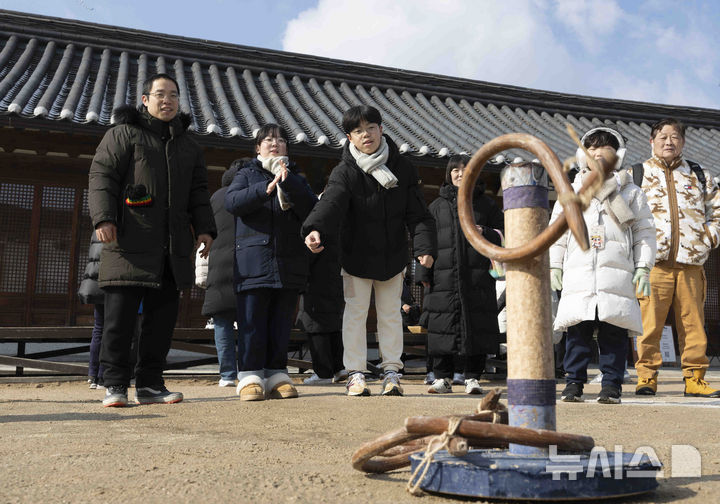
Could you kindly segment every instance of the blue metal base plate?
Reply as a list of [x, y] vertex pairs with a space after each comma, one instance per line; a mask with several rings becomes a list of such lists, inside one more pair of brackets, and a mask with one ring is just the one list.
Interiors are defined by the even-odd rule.
[[[513, 500], [597, 500], [639, 494], [654, 490], [658, 485], [656, 475], [662, 466], [657, 462], [653, 463], [646, 455], [636, 456], [630, 453], [600, 452], [596, 454], [577, 455], [562, 453], [555, 457], [516, 455], [504, 450], [472, 450], [464, 457], [455, 457], [442, 450], [436, 454], [420, 487], [425, 491], [443, 494]], [[413, 472], [424, 456], [424, 452], [410, 456]]]

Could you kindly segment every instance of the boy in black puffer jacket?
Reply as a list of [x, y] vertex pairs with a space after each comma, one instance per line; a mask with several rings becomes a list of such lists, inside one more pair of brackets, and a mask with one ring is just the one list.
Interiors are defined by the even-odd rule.
[[382, 395], [402, 395], [398, 372], [402, 366], [403, 332], [400, 311], [403, 279], [407, 258], [407, 231], [413, 237], [414, 255], [422, 265], [430, 267], [437, 252], [435, 223], [428, 210], [418, 184], [417, 170], [399, 152], [393, 141], [382, 133], [381, 116], [377, 109], [367, 106], [357, 106], [347, 110], [343, 116], [343, 128], [348, 140], [343, 150], [341, 163], [333, 169], [324, 195], [304, 222], [302, 230], [306, 245], [315, 254], [323, 250], [323, 237], [336, 234], [342, 222], [340, 237], [340, 257], [346, 306], [343, 319], [344, 364], [351, 375], [347, 385], [347, 394], [353, 396], [370, 395], [364, 376], [367, 367], [366, 322], [371, 293], [375, 289], [379, 348], [383, 359], [380, 366], [384, 371]]

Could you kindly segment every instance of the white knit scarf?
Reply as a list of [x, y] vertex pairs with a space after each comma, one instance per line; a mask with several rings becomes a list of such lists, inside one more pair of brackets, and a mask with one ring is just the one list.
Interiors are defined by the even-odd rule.
[[[289, 162], [289, 158], [286, 156], [278, 156], [265, 158], [258, 154], [257, 158], [261, 163], [263, 168], [276, 176], [282, 172], [281, 162], [288, 166]], [[293, 206], [285, 192], [280, 188], [279, 183], [276, 186], [278, 200], [283, 211], [287, 210]]]
[[380, 148], [374, 153], [369, 155], [361, 153], [351, 142], [349, 148], [351, 153], [360, 169], [364, 172], [374, 177], [386, 190], [397, 186], [398, 180], [388, 167], [385, 164], [389, 156], [389, 147], [384, 137], [382, 137]]

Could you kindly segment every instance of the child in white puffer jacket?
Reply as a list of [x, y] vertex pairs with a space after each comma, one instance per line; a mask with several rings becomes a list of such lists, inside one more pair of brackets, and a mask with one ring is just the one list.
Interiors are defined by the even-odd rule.
[[[568, 231], [550, 248], [551, 288], [562, 292], [554, 327], [555, 331], [567, 331], [566, 350], [564, 361], [567, 385], [561, 396], [563, 401], [582, 401], [583, 386], [587, 379], [587, 368], [592, 355], [593, 333], [597, 330], [602, 388], [597, 400], [602, 403], [619, 403], [629, 334], [642, 332], [642, 318], [635, 291], [649, 293], [649, 271], [654, 265], [656, 250], [655, 227], [645, 194], [633, 183], [631, 175], [621, 168], [625, 150], [624, 140], [618, 132], [609, 128], [601, 127], [586, 132], [581, 141], [595, 159], [601, 158], [614, 165], [615, 170], [609, 174], [583, 213], [590, 237], [590, 250], [583, 251]], [[580, 172], [572, 184], [577, 192], [588, 173], [584, 151], [578, 149], [578, 161]], [[560, 205], [554, 206], [551, 222], [557, 218], [562, 210]]]

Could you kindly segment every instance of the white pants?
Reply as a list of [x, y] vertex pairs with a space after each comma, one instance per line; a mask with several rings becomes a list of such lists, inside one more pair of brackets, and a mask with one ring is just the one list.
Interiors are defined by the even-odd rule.
[[355, 371], [367, 371], [367, 335], [366, 324], [372, 289], [375, 291], [375, 304], [377, 316], [377, 328], [379, 349], [382, 360], [380, 367], [385, 371], [397, 371], [402, 368], [403, 334], [401, 312], [401, 299], [404, 271], [385, 281], [381, 281], [353, 276], [342, 270], [345, 305], [342, 331], [344, 350], [343, 360], [346, 370], [351, 373]]

